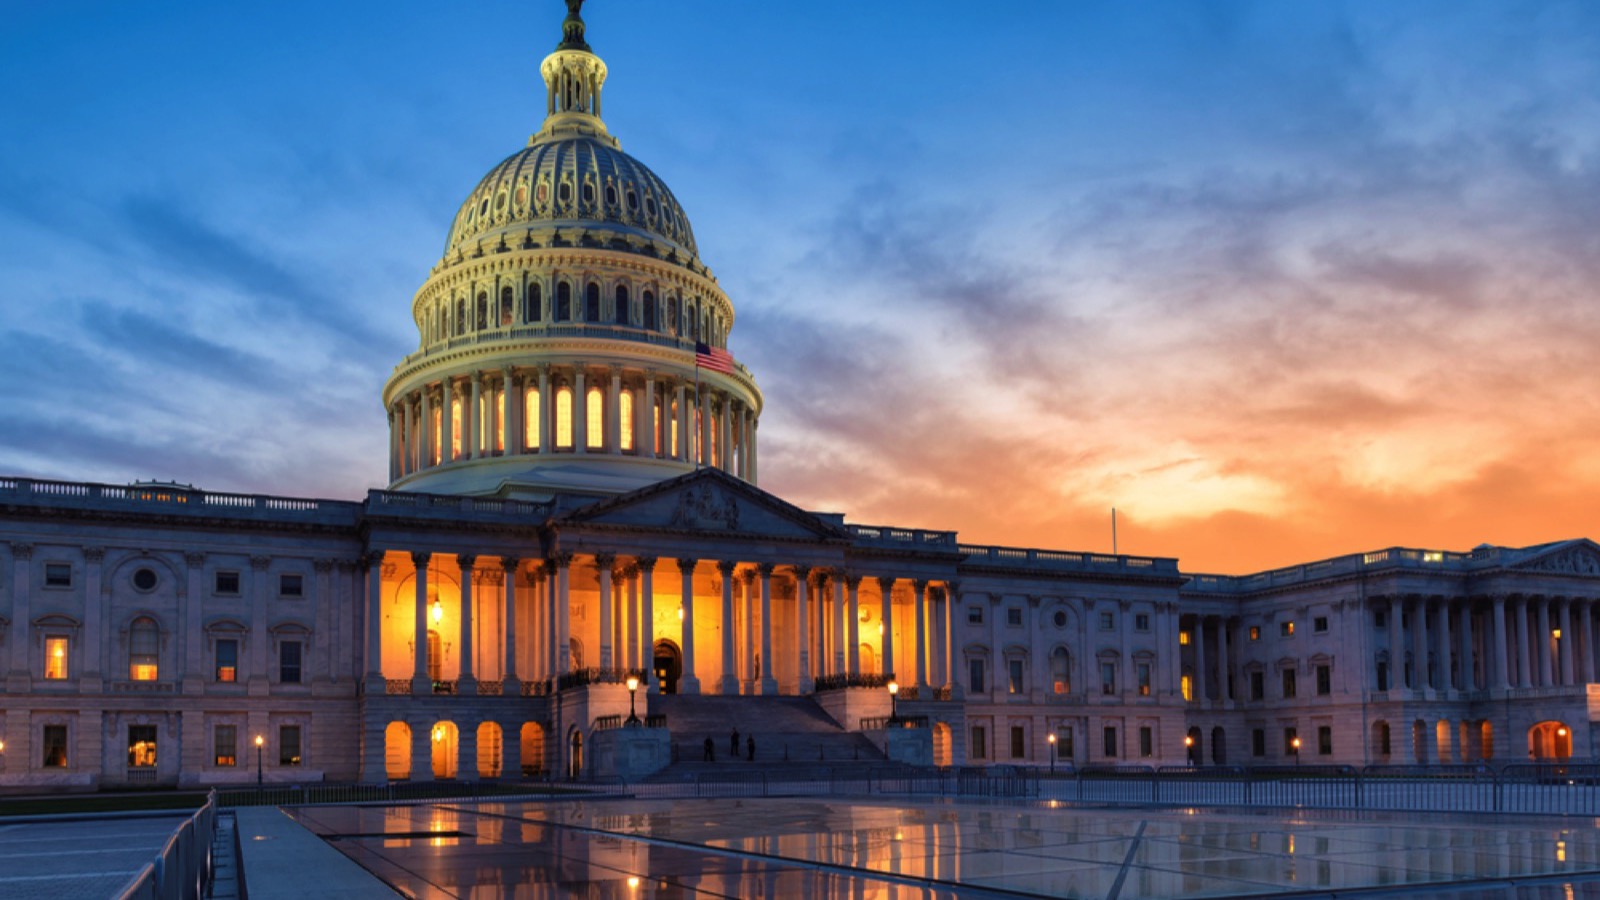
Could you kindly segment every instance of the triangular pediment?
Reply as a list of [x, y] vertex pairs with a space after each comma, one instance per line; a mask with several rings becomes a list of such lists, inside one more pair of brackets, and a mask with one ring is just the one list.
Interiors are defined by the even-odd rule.
[[702, 533], [709, 535], [763, 537], [793, 540], [822, 540], [849, 539], [848, 532], [731, 475], [716, 469], [702, 469], [579, 509], [558, 517], [552, 524], [563, 525]]
[[1511, 565], [1511, 569], [1573, 575], [1600, 576], [1600, 546], [1587, 539], [1576, 539], [1537, 549], [1529, 556]]

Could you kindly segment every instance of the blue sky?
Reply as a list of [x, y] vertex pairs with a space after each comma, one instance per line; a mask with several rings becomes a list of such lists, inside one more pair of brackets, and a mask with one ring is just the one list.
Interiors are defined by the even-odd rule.
[[[1600, 6], [1584, 3], [1013, 2], [590, 2], [589, 42], [610, 67], [604, 110], [613, 134], [672, 186], [739, 315], [730, 344], [764, 386], [762, 485], [808, 508], [846, 511], [854, 521], [959, 529], [968, 540], [1103, 550], [1110, 506], [1122, 509], [1124, 551], [1178, 556], [1192, 569], [1248, 570], [1390, 544], [1459, 547], [1591, 535], [1600, 493], [1600, 303]], [[544, 105], [537, 64], [559, 39], [562, 2], [144, 4], [7, 2], [0, 47], [0, 261], [7, 279], [0, 320], [0, 472], [75, 480], [174, 479], [212, 489], [355, 498], [384, 480], [386, 432], [377, 393], [394, 362], [415, 347], [408, 302], [439, 255], [451, 215], [482, 174], [537, 130]]]

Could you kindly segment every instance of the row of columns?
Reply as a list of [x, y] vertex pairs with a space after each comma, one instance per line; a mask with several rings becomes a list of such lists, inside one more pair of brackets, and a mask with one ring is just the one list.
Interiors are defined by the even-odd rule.
[[[1600, 681], [1600, 645], [1596, 633], [1595, 601], [1589, 598], [1501, 594], [1486, 599], [1394, 595], [1375, 602], [1387, 609], [1389, 666], [1395, 674], [1394, 687], [1469, 690], [1490, 687], [1501, 689], [1579, 685]], [[1402, 623], [1409, 623], [1409, 635], [1402, 634]], [[1481, 622], [1475, 626], [1475, 612], [1482, 611]], [[1410, 668], [1404, 664], [1408, 649], [1412, 660]]]
[[[756, 479], [756, 434], [758, 418], [753, 407], [734, 395], [678, 377], [662, 378], [647, 370], [639, 380], [625, 379], [622, 366], [586, 366], [580, 363], [554, 372], [549, 364], [523, 371], [507, 365], [496, 371], [449, 375], [407, 393], [390, 405], [390, 481], [438, 465], [490, 456], [558, 453], [630, 455], [714, 466], [753, 483]], [[571, 443], [557, 446], [557, 395], [563, 389], [569, 390]], [[601, 388], [602, 433], [591, 447], [588, 407], [591, 387]], [[626, 393], [631, 399], [631, 446], [625, 446], [621, 397]], [[456, 406], [462, 413], [460, 451], [454, 447]], [[530, 428], [526, 420], [531, 397], [537, 419]]]

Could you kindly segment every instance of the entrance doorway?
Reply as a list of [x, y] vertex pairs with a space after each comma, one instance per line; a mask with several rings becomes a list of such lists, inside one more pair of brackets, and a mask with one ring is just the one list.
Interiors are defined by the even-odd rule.
[[662, 694], [673, 694], [677, 692], [678, 682], [682, 675], [682, 653], [673, 641], [663, 639], [655, 642], [652, 667]]
[[1564, 723], [1557, 721], [1546, 721], [1533, 726], [1528, 732], [1530, 757], [1537, 760], [1558, 759], [1566, 759], [1572, 755], [1572, 739], [1571, 732]]

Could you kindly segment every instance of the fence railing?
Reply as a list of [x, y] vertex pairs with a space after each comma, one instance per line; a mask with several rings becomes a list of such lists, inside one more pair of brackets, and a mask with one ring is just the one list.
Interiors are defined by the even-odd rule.
[[168, 900], [197, 900], [205, 896], [213, 875], [212, 847], [218, 806], [216, 791], [212, 791], [203, 805], [177, 828], [153, 861], [144, 865], [126, 885], [113, 896], [120, 900]]
[[894, 674], [857, 673], [859, 674], [833, 674], [821, 676], [815, 679], [813, 691], [821, 692], [851, 688], [887, 688], [888, 684], [895, 679]]

